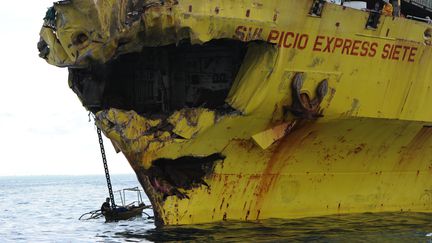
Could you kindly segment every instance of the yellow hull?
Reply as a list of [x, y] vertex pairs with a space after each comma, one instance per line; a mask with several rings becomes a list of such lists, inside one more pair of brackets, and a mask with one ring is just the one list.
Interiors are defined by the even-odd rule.
[[228, 156], [224, 162], [217, 165], [214, 173], [207, 181], [211, 188], [201, 187], [188, 192], [190, 200], [181, 200], [175, 197], [169, 197], [159, 209], [164, 224], [190, 224], [210, 222], [222, 220], [254, 220], [272, 218], [290, 218], [347, 213], [399, 211], [430, 212], [432, 208], [432, 182], [430, 178], [432, 170], [432, 128], [424, 128], [422, 123], [369, 119], [346, 119], [337, 121], [309, 124], [286, 137], [265, 152], [249, 140], [232, 140], [222, 152]]
[[[181, 0], [149, 7], [141, 18], [145, 25], [133, 25], [107, 33], [115, 12], [109, 10], [123, 7], [109, 0], [105, 5], [82, 0], [73, 3], [95, 11], [100, 18], [81, 20], [77, 11], [66, 6], [58, 6], [58, 12], [75, 20], [68, 28], [58, 28], [55, 37], [49, 29], [43, 28], [41, 34], [52, 50], [45, 58], [49, 63], [60, 66], [87, 66], [89, 59], [105, 62], [119, 53], [133, 52], [143, 47], [153, 47], [176, 43], [185, 38], [190, 38], [191, 42], [201, 44], [216, 39], [233, 39], [249, 43], [247, 52], [226, 101], [238, 113], [220, 114], [213, 110], [201, 108], [179, 109], [166, 119], [173, 127], [171, 132], [149, 133], [163, 121], [140, 116], [132, 111], [110, 109], [97, 112], [98, 125], [118, 150], [125, 154], [152, 202], [158, 225], [194, 224], [226, 220], [255, 220], [271, 218], [291, 218], [346, 213], [396, 211], [432, 212], [432, 127], [431, 93], [432, 75], [430, 38], [424, 34], [431, 29], [428, 25], [400, 18], [382, 17], [377, 30], [365, 29], [368, 13], [331, 4], [325, 5], [321, 19], [307, 15], [313, 1], [285, 0], [281, 1]], [[218, 153], [225, 157], [214, 161], [214, 168], [202, 178], [204, 182], [175, 189], [175, 193], [167, 194], [155, 189], [167, 181], [151, 180], [151, 171], [159, 159], [175, 159], [187, 156], [205, 156]], [[69, 44], [74, 31], [84, 25], [95, 26], [96, 32], [102, 33], [100, 42]], [[145, 33], [144, 37], [119, 47], [121, 38], [137, 39], [141, 30]], [[171, 137], [174, 133], [183, 139]], [[59, 38], [61, 45], [52, 38]]]

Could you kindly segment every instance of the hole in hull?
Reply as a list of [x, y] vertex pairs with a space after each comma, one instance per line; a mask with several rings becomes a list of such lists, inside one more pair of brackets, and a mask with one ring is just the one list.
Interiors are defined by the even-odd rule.
[[180, 192], [179, 189], [190, 190], [196, 187], [199, 187], [203, 185], [209, 187], [209, 185], [203, 180], [213, 172], [215, 164], [218, 161], [224, 160], [225, 158], [222, 154], [217, 153], [204, 157], [187, 156], [176, 159], [159, 159], [154, 161], [153, 165], [147, 173], [151, 184], [155, 190], [162, 194], [164, 198], [174, 195], [182, 199], [189, 197], [184, 193]]
[[72, 88], [80, 98], [84, 106], [92, 112], [96, 112], [103, 109], [114, 108], [126, 110], [133, 110], [140, 114], [168, 113], [186, 107], [202, 107], [212, 109], [218, 109], [225, 105], [225, 100], [242, 63], [247, 49], [247, 43], [231, 40], [214, 40], [203, 45], [182, 44], [178, 46], [172, 45], [160, 47], [146, 47], [139, 53], [132, 53], [123, 55], [103, 65], [95, 64], [86, 69], [70, 69], [70, 81]]

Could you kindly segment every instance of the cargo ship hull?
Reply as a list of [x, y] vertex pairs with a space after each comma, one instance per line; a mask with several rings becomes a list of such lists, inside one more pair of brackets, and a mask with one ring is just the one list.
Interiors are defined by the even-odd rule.
[[[431, 43], [432, 29], [426, 24], [405, 19], [381, 16], [376, 29], [367, 28], [370, 13], [326, 3], [318, 16], [310, 14], [313, 1], [204, 1], [200, 0], [123, 2], [109, 1], [105, 3], [82, 0], [55, 5], [56, 19], [41, 30], [40, 54], [51, 64], [70, 68], [69, 84], [87, 109], [95, 114], [97, 124], [119, 152], [125, 155], [138, 177], [153, 205], [157, 225], [179, 225], [231, 220], [257, 220], [271, 218], [292, 218], [347, 213], [401, 211], [432, 212], [432, 181], [428, 180], [432, 173], [432, 112], [428, 107], [432, 102]], [[89, 18], [77, 9], [84, 9], [98, 17]]]

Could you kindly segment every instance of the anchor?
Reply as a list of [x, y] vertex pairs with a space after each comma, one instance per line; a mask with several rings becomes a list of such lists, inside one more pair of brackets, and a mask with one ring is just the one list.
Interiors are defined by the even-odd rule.
[[328, 92], [328, 83], [327, 79], [325, 79], [319, 83], [316, 89], [316, 94], [315, 98], [311, 99], [307, 93], [301, 91], [304, 81], [304, 73], [297, 73], [294, 78], [292, 85], [292, 105], [284, 107], [284, 111], [285, 115], [289, 111], [295, 116], [300, 119], [309, 120], [316, 120], [321, 117], [323, 117], [323, 109], [320, 108], [321, 103]]

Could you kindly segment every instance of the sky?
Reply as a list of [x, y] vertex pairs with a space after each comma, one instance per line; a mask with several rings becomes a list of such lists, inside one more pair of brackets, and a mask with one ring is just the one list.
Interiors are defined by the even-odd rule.
[[[103, 167], [96, 130], [94, 124], [88, 121], [88, 113], [68, 85], [68, 73], [67, 69], [51, 66], [38, 56], [37, 43], [39, 39], [39, 33], [47, 8], [52, 5], [52, 0], [25, 0], [21, 1], [3, 1], [0, 10], [0, 158], [0, 176], [55, 175], [89, 175], [104, 174]], [[105, 146], [110, 172], [114, 174], [129, 174], [133, 172], [124, 156], [120, 154], [116, 154], [109, 140], [104, 137]]]

